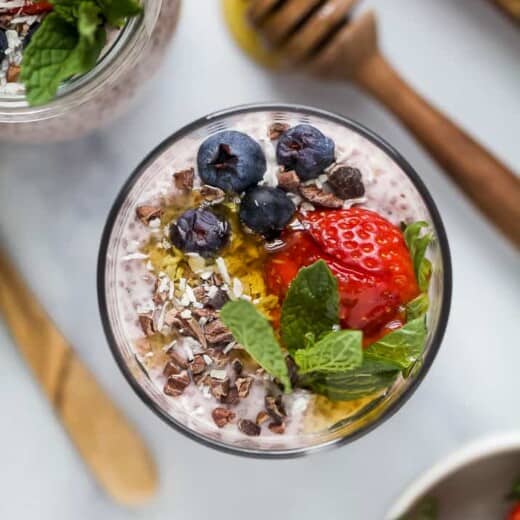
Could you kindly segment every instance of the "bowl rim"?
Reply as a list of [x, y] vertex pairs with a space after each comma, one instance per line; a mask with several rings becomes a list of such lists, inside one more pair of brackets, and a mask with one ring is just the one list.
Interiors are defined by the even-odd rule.
[[514, 451], [520, 451], [520, 431], [507, 431], [488, 435], [456, 449], [436, 463], [412, 481], [400, 495], [386, 515], [385, 520], [394, 520], [408, 513], [413, 506], [435, 486], [458, 471], [476, 462], [495, 456]]
[[[170, 426], [192, 439], [204, 445], [227, 453], [257, 458], [269, 459], [292, 458], [340, 446], [358, 439], [382, 424], [399, 410], [415, 391], [429, 370], [437, 354], [446, 330], [451, 305], [452, 287], [452, 270], [450, 250], [445, 229], [439, 212], [429, 191], [419, 175], [397, 150], [379, 136], [358, 122], [347, 117], [323, 110], [298, 104], [272, 103], [253, 103], [224, 109], [199, 118], [176, 131], [166, 138], [146, 155], [124, 183], [109, 212], [102, 235], [98, 258], [97, 275], [97, 287], [100, 316], [107, 341], [117, 364], [129, 384], [144, 403], [158, 416]], [[122, 205], [141, 175], [152, 162], [172, 144], [198, 128], [224, 118], [254, 112], [267, 112], [294, 112], [317, 117], [345, 126], [364, 137], [386, 153], [391, 159], [397, 163], [414, 185], [421, 196], [432, 218], [440, 248], [443, 266], [443, 293], [438, 325], [433, 335], [430, 348], [418, 373], [398, 399], [387, 407], [377, 419], [349, 434], [314, 446], [282, 449], [265, 450], [235, 446], [203, 435], [191, 429], [165, 412], [146, 392], [134, 377], [119, 350], [109, 319], [105, 287], [105, 271], [108, 248], [113, 228]]]

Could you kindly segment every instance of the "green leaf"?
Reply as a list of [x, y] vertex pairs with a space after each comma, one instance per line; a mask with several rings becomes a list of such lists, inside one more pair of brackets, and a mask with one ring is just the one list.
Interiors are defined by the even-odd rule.
[[77, 25], [80, 36], [84, 38], [90, 44], [94, 46], [97, 29], [102, 22], [100, 15], [101, 11], [99, 7], [94, 2], [88, 1], [84, 1], [79, 4], [78, 15], [78, 25]]
[[114, 27], [120, 27], [125, 23], [126, 18], [139, 15], [142, 11], [142, 7], [137, 0], [98, 0], [98, 3], [101, 8], [102, 12], [108, 23], [110, 25]]
[[256, 308], [253, 304], [244, 300], [238, 300], [226, 303], [220, 313], [220, 317], [223, 322], [231, 331], [235, 339], [261, 367], [283, 384], [286, 392], [291, 392], [291, 385], [287, 365], [282, 350], [276, 339], [272, 328], [268, 321]]
[[383, 338], [372, 344], [365, 350], [364, 354], [367, 361], [380, 362], [382, 366], [387, 365], [388, 368], [396, 368], [400, 370], [407, 370], [415, 364], [421, 357], [424, 347], [427, 331], [425, 317], [423, 316], [407, 322], [404, 326], [390, 333], [386, 334]]
[[510, 491], [506, 497], [509, 500], [514, 500], [519, 501], [520, 499], [520, 478], [518, 478], [513, 484], [511, 491]]
[[333, 326], [339, 322], [339, 297], [337, 281], [324, 261], [320, 260], [308, 267], [302, 268], [291, 283], [282, 307], [281, 322], [281, 336], [290, 353], [305, 347], [305, 334], [312, 333], [316, 339], [325, 332], [330, 332]]
[[371, 395], [392, 385], [399, 375], [399, 371], [395, 370], [373, 373], [363, 365], [358, 369], [345, 372], [326, 374], [320, 373], [302, 377], [302, 385], [306, 386], [316, 393], [323, 395], [333, 401], [346, 401], [359, 399]]
[[295, 360], [299, 368], [299, 375], [315, 372], [326, 373], [347, 371], [360, 367], [363, 361], [362, 338], [362, 331], [343, 330], [329, 333], [322, 339], [310, 347], [303, 349], [297, 350], [295, 354]]
[[425, 315], [429, 307], [429, 298], [427, 293], [421, 293], [420, 295], [406, 304], [406, 317], [407, 321], [411, 321], [415, 319]]
[[419, 287], [423, 292], [427, 291], [432, 268], [431, 263], [425, 256], [426, 251], [433, 238], [432, 233], [421, 234], [422, 229], [429, 226], [427, 222], [421, 221], [417, 221], [407, 226], [404, 231], [404, 237], [412, 258], [414, 269]]
[[409, 513], [399, 518], [398, 520], [437, 520], [439, 515], [438, 508], [438, 503], [436, 499], [432, 497], [426, 497], [421, 500], [412, 513]]
[[44, 18], [41, 26], [34, 34], [24, 53], [21, 68], [21, 81], [26, 85], [27, 99], [31, 105], [40, 105], [46, 103], [54, 98], [58, 88], [63, 81], [75, 75], [85, 73], [94, 66], [106, 40], [106, 34], [104, 28], [98, 27], [91, 43], [84, 37], [80, 35], [76, 27], [69, 23], [56, 13], [51, 13]]

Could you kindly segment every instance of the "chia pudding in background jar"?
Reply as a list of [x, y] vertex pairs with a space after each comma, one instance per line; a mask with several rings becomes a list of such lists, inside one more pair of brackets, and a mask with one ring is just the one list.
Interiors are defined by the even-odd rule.
[[167, 139], [144, 160], [127, 182], [114, 205], [103, 236], [98, 266], [98, 286], [101, 314], [109, 344], [122, 371], [142, 399], [168, 423], [197, 440], [231, 452], [269, 457], [290, 456], [351, 440], [381, 423], [404, 402], [426, 373], [440, 345], [448, 317], [451, 294], [451, 265], [444, 229], [436, 208], [422, 181], [402, 157], [378, 137], [348, 119], [306, 107], [255, 105], [221, 112], [195, 122]]
[[9, 0], [0, 6], [0, 139], [11, 141], [30, 142], [50, 142], [76, 138], [107, 124], [127, 109], [130, 102], [145, 82], [150, 79], [160, 64], [175, 29], [179, 15], [180, 0], [142, 0], [142, 14], [134, 18], [129, 18], [121, 29], [107, 29], [106, 43], [94, 68], [85, 74], [73, 77], [62, 84], [53, 100], [40, 106], [30, 106], [25, 98], [24, 87], [19, 80], [20, 66], [24, 50], [43, 19], [54, 6], [46, 2], [33, 2], [22, 0]]

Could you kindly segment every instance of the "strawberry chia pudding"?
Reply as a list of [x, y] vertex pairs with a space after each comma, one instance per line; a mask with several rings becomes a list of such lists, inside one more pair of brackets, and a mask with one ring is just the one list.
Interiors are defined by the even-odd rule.
[[432, 348], [433, 335], [438, 344], [445, 324], [448, 288], [444, 287], [449, 262], [439, 246], [438, 225], [433, 226], [431, 213], [414, 183], [393, 158], [360, 132], [330, 117], [258, 107], [214, 118], [162, 145], [140, 168], [134, 182], [125, 189], [105, 233], [100, 260], [100, 301], [109, 340], [126, 374], [173, 424], [220, 445], [263, 451], [289, 449], [325, 443], [366, 426], [414, 382]]

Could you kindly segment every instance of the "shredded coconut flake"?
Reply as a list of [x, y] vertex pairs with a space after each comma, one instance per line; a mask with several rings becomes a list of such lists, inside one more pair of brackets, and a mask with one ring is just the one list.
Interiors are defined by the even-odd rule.
[[231, 284], [231, 280], [228, 272], [226, 264], [223, 258], [221, 257], [217, 257], [216, 262], [217, 267], [222, 278], [225, 283], [229, 285]]

